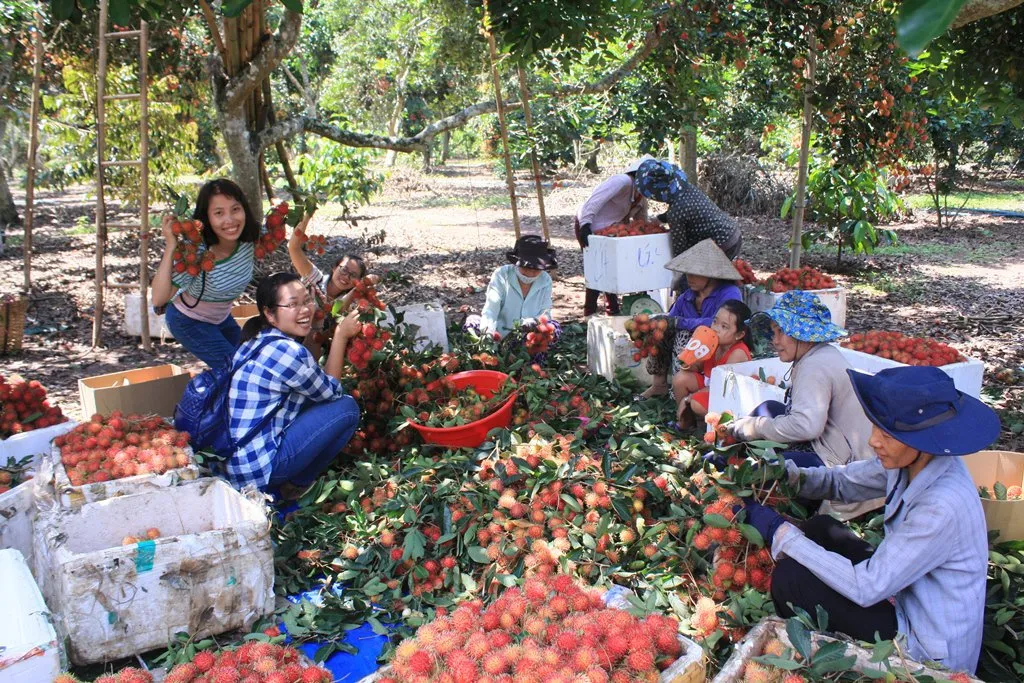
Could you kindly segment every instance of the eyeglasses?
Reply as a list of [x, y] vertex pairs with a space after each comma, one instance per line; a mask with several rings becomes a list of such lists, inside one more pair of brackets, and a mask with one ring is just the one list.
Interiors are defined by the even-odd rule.
[[275, 308], [283, 308], [294, 309], [304, 307], [310, 307], [314, 306], [315, 302], [313, 298], [308, 296], [301, 302], [292, 303], [284, 304], [277, 304]]

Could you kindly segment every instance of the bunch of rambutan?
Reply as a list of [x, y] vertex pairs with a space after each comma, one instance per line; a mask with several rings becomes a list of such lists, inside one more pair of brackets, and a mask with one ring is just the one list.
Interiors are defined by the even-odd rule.
[[716, 546], [711, 580], [716, 591], [715, 598], [722, 599], [726, 590], [741, 591], [748, 585], [759, 591], [769, 592], [774, 563], [769, 550], [763, 547], [759, 548], [747, 540], [740, 528], [734, 508], [741, 507], [741, 500], [730, 493], [720, 490], [718, 498], [704, 506], [704, 520], [708, 524], [693, 537], [693, 547], [701, 551]]
[[163, 683], [331, 683], [334, 677], [325, 669], [315, 666], [303, 666], [299, 661], [299, 652], [293, 648], [281, 646], [266, 642], [250, 641], [235, 650], [227, 650], [216, 653], [209, 651], [201, 651], [189, 662], [174, 667], [166, 676]]
[[[153, 683], [154, 679], [151, 673], [142, 669], [132, 667], [128, 667], [117, 672], [102, 676], [96, 679], [94, 683]], [[79, 679], [70, 673], [64, 672], [53, 679], [52, 683], [80, 683]]]
[[463, 604], [449, 616], [443, 616], [420, 628], [414, 638], [402, 642], [396, 649], [392, 665], [378, 683], [397, 683], [401, 681], [453, 681], [457, 683], [485, 683], [489, 681], [514, 680], [518, 683], [589, 681], [658, 681], [661, 672], [682, 655], [676, 619], [654, 615], [641, 620], [625, 611], [606, 607], [601, 592], [582, 589], [568, 573], [527, 579], [522, 588], [511, 588], [485, 610], [479, 600]]

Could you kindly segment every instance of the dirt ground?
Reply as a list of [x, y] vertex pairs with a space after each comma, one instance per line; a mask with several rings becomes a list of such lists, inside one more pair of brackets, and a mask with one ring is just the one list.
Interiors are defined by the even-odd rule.
[[[939, 339], [986, 363], [986, 398], [1004, 413], [1003, 447], [1024, 447], [1021, 395], [1024, 391], [1024, 239], [1024, 219], [978, 214], [962, 215], [951, 229], [938, 230], [932, 213], [922, 211], [894, 227], [901, 242], [870, 256], [846, 256], [837, 269], [834, 250], [813, 248], [802, 262], [821, 268], [850, 289], [847, 325], [851, 330], [888, 329]], [[491, 163], [453, 162], [429, 175], [398, 167], [379, 196], [356, 217], [356, 226], [340, 220], [329, 206], [320, 212], [309, 232], [327, 235], [329, 252], [315, 259], [326, 267], [341, 253], [356, 252], [366, 255], [371, 270], [383, 276], [382, 299], [399, 304], [441, 300], [451, 316], [465, 306], [479, 310], [490, 273], [502, 263], [515, 238], [504, 182], [490, 173]], [[195, 370], [203, 367], [172, 340], [156, 341], [152, 355], [123, 333], [124, 315], [121, 291], [111, 291], [103, 324], [103, 346], [91, 348], [94, 295], [95, 236], [92, 232], [94, 201], [87, 187], [38, 194], [32, 277], [32, 298], [23, 353], [13, 357], [0, 357], [0, 371], [40, 379], [69, 416], [80, 418], [77, 379], [129, 368], [174, 362]], [[545, 183], [545, 199], [552, 241], [560, 266], [554, 280], [555, 317], [561, 320], [579, 319], [583, 298], [582, 258], [572, 233], [572, 215], [602, 177], [586, 175]], [[743, 255], [763, 277], [787, 263], [789, 225], [777, 218], [739, 218], [744, 236]], [[108, 279], [125, 282], [138, 281], [138, 241], [127, 234], [116, 234], [108, 245]], [[23, 283], [21, 233], [13, 231], [0, 261], [0, 292], [15, 292]], [[532, 183], [519, 180], [524, 233], [542, 232]], [[289, 268], [284, 248], [272, 258], [266, 272]], [[153, 253], [150, 261], [154, 268], [160, 254]]]

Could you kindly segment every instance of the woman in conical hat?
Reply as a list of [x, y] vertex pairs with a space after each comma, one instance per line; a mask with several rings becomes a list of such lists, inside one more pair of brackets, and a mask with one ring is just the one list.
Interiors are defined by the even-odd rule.
[[686, 277], [687, 289], [679, 295], [667, 315], [663, 317], [667, 325], [656, 354], [647, 359], [647, 370], [652, 376], [652, 385], [639, 398], [648, 398], [669, 394], [668, 373], [678, 371], [678, 363], [674, 361], [688, 341], [693, 330], [702, 325], [711, 327], [715, 316], [722, 303], [729, 300], [743, 300], [736, 282], [742, 278], [727, 256], [710, 238], [695, 245], [669, 262], [665, 267]]

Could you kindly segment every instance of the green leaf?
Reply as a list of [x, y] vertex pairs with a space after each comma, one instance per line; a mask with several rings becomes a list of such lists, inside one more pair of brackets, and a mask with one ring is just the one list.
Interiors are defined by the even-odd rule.
[[281, 0], [282, 4], [289, 10], [296, 13], [303, 14], [303, 6], [301, 0]]
[[122, 26], [128, 26], [131, 21], [130, 3], [126, 0], [110, 0], [108, 7], [110, 23]]
[[757, 529], [751, 525], [745, 524], [739, 524], [739, 529], [744, 538], [755, 545], [759, 548], [764, 547], [764, 541], [761, 535]]
[[222, 5], [222, 14], [227, 17], [236, 17], [240, 15], [243, 10], [251, 4], [252, 0], [226, 0]]
[[471, 559], [477, 563], [486, 564], [491, 562], [488, 554], [485, 548], [478, 546], [472, 546], [467, 549], [467, 551]]
[[389, 634], [389, 630], [376, 618], [371, 616], [367, 618], [367, 623], [369, 623], [374, 633], [381, 636], [386, 636]]
[[925, 48], [931, 40], [945, 33], [967, 0], [904, 0], [901, 5], [897, 22], [897, 40], [901, 48], [912, 57], [918, 56]]
[[791, 642], [798, 653], [806, 660], [810, 660], [812, 651], [812, 645], [810, 631], [799, 621], [795, 619], [789, 619], [786, 623], [786, 630]]
[[836, 658], [819, 661], [815, 660], [811, 667], [812, 672], [819, 675], [830, 672], [845, 671], [849, 671], [857, 661], [855, 656], [845, 656], [847, 657]]
[[790, 659], [772, 655], [762, 655], [752, 659], [757, 662], [775, 667], [782, 670], [793, 671], [803, 668], [803, 664]]
[[51, 10], [53, 17], [56, 21], [64, 21], [70, 19], [75, 7], [75, 0], [51, 0]]
[[1007, 500], [1007, 487], [1002, 483], [997, 481], [993, 487], [993, 491], [995, 495], [996, 500], [1005, 501]]
[[894, 645], [893, 641], [889, 640], [878, 643], [874, 646], [870, 661], [876, 663], [885, 661], [894, 652]]
[[705, 523], [712, 527], [725, 529], [731, 527], [731, 522], [723, 516], [718, 514], [706, 514], [702, 517]]
[[417, 529], [413, 529], [406, 536], [403, 542], [404, 553], [403, 554], [403, 559], [421, 559], [424, 555], [426, 540], [423, 534]]
[[782, 206], [780, 212], [780, 218], [785, 219], [788, 215], [791, 209], [792, 205], [794, 201], [794, 196], [790, 195], [792, 196], [787, 197]]

